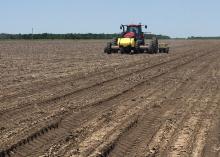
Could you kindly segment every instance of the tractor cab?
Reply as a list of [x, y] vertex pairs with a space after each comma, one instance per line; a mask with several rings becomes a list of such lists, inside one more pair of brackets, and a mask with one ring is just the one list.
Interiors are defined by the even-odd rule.
[[[144, 38], [144, 34], [142, 30], [142, 26], [144, 26], [140, 24], [138, 25], [121, 25], [120, 29], [121, 28], [123, 30], [122, 35], [123, 37], [128, 38], [135, 38], [142, 39]], [[147, 28], [147, 26], [144, 27]]]

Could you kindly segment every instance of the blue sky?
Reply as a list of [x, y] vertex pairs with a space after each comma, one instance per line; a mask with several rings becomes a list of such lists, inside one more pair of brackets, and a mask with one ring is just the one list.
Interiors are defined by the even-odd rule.
[[120, 32], [119, 25], [124, 24], [137, 23], [141, 22], [148, 25], [148, 28], [147, 32], [151, 32], [159, 34], [165, 34], [174, 37], [201, 36], [220, 36], [220, 0], [141, 0], [0, 0], [0, 17], [1, 21], [0, 26], [0, 33], [30, 33], [33, 26], [35, 33], [41, 33], [45, 32], [52, 33], [115, 33]]

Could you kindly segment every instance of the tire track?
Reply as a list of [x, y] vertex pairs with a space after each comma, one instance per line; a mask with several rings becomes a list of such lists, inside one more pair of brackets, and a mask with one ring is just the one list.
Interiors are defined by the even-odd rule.
[[[38, 92], [41, 91], [50, 89], [67, 83], [70, 84], [71, 84], [71, 82], [79, 81], [86, 78], [91, 77], [95, 77], [98, 75], [103, 75], [110, 72], [116, 68], [125, 69], [129, 68], [133, 66], [142, 65], [146, 65], [146, 63], [152, 58], [147, 58], [147, 61], [146, 60], [146, 59], [139, 60], [131, 63], [129, 63], [126, 65], [116, 65], [104, 70], [105, 71], [97, 71], [87, 74], [87, 76], [85, 76], [82, 74], [81, 74], [82, 76], [79, 76], [75, 79], [71, 78], [76, 74], [72, 75], [68, 76], [68, 77], [61, 80], [59, 79], [61, 78], [54, 78], [56, 79], [52, 81], [54, 82], [49, 82], [45, 80], [42, 80], [35, 82], [37, 83], [33, 82], [30, 84], [32, 88], [33, 87], [33, 83], [35, 83], [35, 86], [39, 88], [34, 88], [28, 89], [26, 84], [25, 86], [26, 88], [22, 90], [20, 91], [22, 92], [16, 91], [18, 92], [11, 94], [13, 95], [9, 95], [1, 97], [0, 102], [3, 102], [13, 98], [22, 97], [28, 94], [34, 95], [33, 94]], [[47, 82], [47, 86], [45, 88], [45, 85], [42, 85], [42, 82], [46, 83], [45, 82], [45, 81]], [[190, 50], [185, 51], [185, 53], [192, 51], [192, 49], [188, 49]], [[22, 85], [24, 85], [23, 83]], [[161, 57], [162, 59], [162, 56]]]
[[[195, 101], [195, 105], [192, 104], [186, 107], [185, 111], [180, 111], [182, 110], [181, 108], [176, 111], [175, 110], [176, 114], [172, 113], [170, 117], [165, 122], [160, 128], [159, 130], [148, 145], [147, 152], [145, 151], [147, 155], [145, 156], [165, 156], [164, 154], [162, 155], [159, 153], [167, 149], [168, 145], [167, 147], [169, 141], [173, 135], [176, 129], [180, 126], [181, 126], [181, 123], [183, 123], [184, 118], [188, 113], [190, 111], [197, 106], [197, 103]], [[203, 97], [205, 96], [206, 92], [204, 91]], [[181, 113], [183, 114], [181, 115], [177, 114], [178, 112]], [[211, 62], [213, 66], [214, 63]], [[212, 69], [212, 66], [210, 65], [211, 66], [210, 69]], [[208, 77], [206, 80], [207, 80], [210, 78]], [[207, 74], [203, 74], [203, 76], [205, 75]], [[184, 101], [187, 102], [187, 100]], [[174, 114], [176, 116], [173, 116]]]
[[[55, 99], [49, 99], [48, 101], [44, 101], [37, 104], [39, 106], [43, 109], [48, 103], [56, 102], [57, 105], [58, 102], [62, 102], [72, 96], [75, 92], [71, 93], [69, 93], [69, 94], [54, 98]], [[5, 122], [7, 122], [7, 119], [10, 117], [15, 117], [17, 113], [21, 113], [18, 110], [14, 109], [11, 113], [6, 112], [0, 116], [4, 121]], [[19, 108], [20, 111], [20, 109], [24, 112], [27, 112], [29, 110], [33, 110], [33, 108], [30, 103], [29, 105], [31, 106], [27, 106], [27, 108]], [[167, 63], [171, 63], [169, 62], [164, 62], [158, 65], [155, 65], [155, 68], [159, 66], [163, 65]], [[82, 89], [82, 91], [77, 91], [83, 93], [88, 89]], [[144, 72], [145, 70], [143, 69], [139, 72]], [[120, 77], [115, 80], [117, 80], [123, 77]], [[177, 59], [172, 60], [175, 62]], [[54, 106], [51, 106], [50, 104], [50, 106], [54, 108]], [[21, 117], [23, 116], [19, 115], [17, 116], [21, 116]], [[113, 81], [116, 79], [111, 80]], [[109, 82], [108, 80], [106, 83]], [[135, 73], [134, 73], [132, 74], [137, 74]], [[7, 114], [7, 116], [4, 115]], [[20, 119], [18, 118], [17, 118], [15, 119]], [[102, 83], [101, 85], [103, 85]], [[90, 90], [92, 90], [91, 88]], [[29, 113], [31, 113], [30, 111]], [[138, 72], [137, 73], [138, 75]], [[122, 92], [123, 94], [123, 91]]]
[[[205, 146], [206, 141], [208, 132], [210, 128], [212, 123], [213, 123], [212, 121], [214, 118], [213, 113], [215, 113], [216, 109], [218, 106], [217, 102], [216, 104], [210, 104], [211, 106], [208, 111], [207, 115], [203, 115], [207, 119], [203, 119], [203, 121], [200, 128], [198, 129], [198, 133], [195, 138], [195, 141], [193, 141], [194, 145], [193, 144], [193, 149], [190, 151], [192, 152], [191, 155], [193, 157], [199, 157], [203, 156], [202, 153], [203, 155], [203, 150]], [[220, 102], [220, 101], [218, 102], [219, 104]], [[192, 147], [192, 144], [191, 145]]]
[[[192, 101], [193, 98], [193, 100], [197, 99], [193, 97], [195, 97], [199, 96], [198, 99], [200, 99], [201, 102], [203, 97], [205, 93], [206, 94], [204, 90], [201, 95], [194, 94], [192, 98], [189, 98], [188, 101], [188, 106], [177, 109], [173, 115], [171, 113], [171, 118], [168, 118], [168, 120], [166, 120], [164, 124], [162, 124], [160, 128], [156, 133], [148, 145], [149, 146], [145, 149], [148, 151], [144, 151], [147, 153], [143, 153], [148, 157], [157, 156], [168, 156], [164, 154], [163, 151], [168, 150], [169, 145], [170, 141], [173, 137], [176, 132], [177, 129], [183, 125], [185, 119], [187, 118], [191, 111], [193, 111], [198, 107], [197, 103], [199, 102]], [[206, 85], [203, 85], [207, 87], [203, 89], [207, 89], [210, 87]], [[187, 100], [185, 100], [186, 101], [187, 103]], [[193, 122], [192, 120], [191, 123]]]
[[[115, 78], [111, 76], [112, 74], [114, 77], [115, 73], [113, 72], [111, 75], [110, 74], [111, 78], [112, 79], [101, 81], [95, 84], [88, 80], [85, 80], [90, 78], [91, 77], [84, 78], [82, 79], [86, 81], [84, 82], [82, 82], [81, 85], [83, 87], [80, 87], [78, 83], [75, 85], [74, 90], [69, 93], [80, 90], [84, 88], [87, 88], [91, 87], [91, 83], [93, 87], [94, 86], [95, 86], [102, 83], [102, 82], [105, 83], [105, 81], [111, 81], [113, 79], [117, 79], [117, 77], [115, 77]], [[27, 99], [21, 104], [17, 104], [17, 103], [13, 106], [19, 106], [16, 108], [19, 108], [27, 105], [25, 105], [25, 104], [29, 105], [35, 103], [37, 103], [35, 99], [37, 99], [36, 98], [30, 102], [24, 102], [28, 100]], [[5, 101], [8, 100], [12, 101], [11, 104], [8, 104], [7, 102], [7, 106], [14, 104], [12, 103], [14, 99], [18, 97], [23, 97], [27, 95], [20, 93], [23, 95], [17, 95], [19, 96], [14, 97], [15, 96], [9, 97], [4, 97]], [[126, 67], [122, 69], [121, 70], [125, 69], [125, 70], [129, 71], [128, 67], [129, 69], [130, 67], [132, 71], [129, 73], [125, 74], [125, 76], [131, 75], [133, 71], [132, 68], [133, 65], [136, 65], [136, 63], [135, 64], [124, 66]], [[26, 87], [25, 90], [25, 92], [34, 93], [32, 94], [39, 92], [39, 90], [43, 91], [41, 90], [43, 89], [37, 89], [36, 88], [35, 92], [31, 91], [29, 92]], [[44, 95], [48, 95], [48, 93], [45, 93], [41, 92], [41, 95], [37, 94], [36, 97], [39, 97], [39, 99]], [[109, 73], [113, 71], [110, 70], [106, 72], [101, 72], [100, 75], [103, 75], [103, 77], [104, 78], [104, 75]], [[67, 86], [73, 88], [72, 85], [72, 83], [71, 82], [66, 84]], [[91, 75], [96, 77], [98, 81], [101, 77], [102, 79], [102, 76], [98, 77], [96, 75], [98, 74]], [[141, 62], [143, 63], [138, 64], [139, 65], [145, 64], [146, 66], [146, 61]], [[44, 90], [45, 89], [48, 89], [48, 86], [42, 86]], [[53, 99], [59, 96], [56, 96], [45, 100], [46, 101], [50, 99]], [[137, 67], [134, 69], [134, 73], [137, 69], [141, 69]], [[78, 81], [83, 78], [80, 78], [78, 79], [72, 81]], [[85, 87], [84, 86], [84, 84], [89, 84], [89, 86]], [[187, 52], [187, 53], [192, 51], [192, 49], [189, 50], [185, 52]], [[180, 57], [185, 57], [188, 55], [186, 54]], [[9, 110], [11, 110], [7, 108], [8, 109], [3, 110], [2, 112]], [[55, 85], [51, 87], [58, 87], [58, 85]], [[119, 73], [120, 73], [120, 68], [118, 72]], [[191, 54], [191, 53], [189, 54], [190, 56]], [[107, 79], [108, 77], [108, 76], [106, 77]], [[18, 92], [14, 93], [17, 94], [17, 93]], [[123, 73], [122, 76], [123, 78]], [[62, 81], [65, 82], [67, 81]], [[4, 102], [3, 100], [2, 103]], [[157, 65], [156, 63], [155, 65]], [[149, 68], [151, 68], [150, 66]], [[38, 99], [37, 101], [39, 101]], [[138, 60], [137, 62], [138, 63]], [[61, 84], [62, 86], [62, 83]], [[41, 88], [41, 85], [40, 86]], [[62, 96], [62, 93], [61, 94]]]
[[[211, 121], [213, 118], [213, 114], [214, 114], [220, 100], [219, 90], [218, 85], [219, 87], [219, 82], [212, 76], [217, 72], [216, 70], [213, 74], [213, 70], [211, 70], [211, 74], [209, 75], [207, 80], [209, 83], [209, 88], [210, 89], [206, 90], [201, 102], [202, 102], [197, 108], [192, 111], [194, 111], [189, 119], [189, 120], [192, 119], [196, 122], [195, 125], [190, 124], [190, 128], [191, 129], [187, 131], [187, 135], [191, 134], [193, 136], [187, 136], [184, 133], [185, 130], [190, 129], [188, 128], [184, 128], [180, 131], [186, 138], [182, 138], [182, 141], [185, 141], [180, 150], [182, 151], [179, 153], [181, 156], [182, 152], [186, 153], [186, 154], [194, 157], [202, 155], [202, 151], [204, 147], [204, 143], [206, 140], [205, 133], [210, 129]], [[182, 134], [179, 134], [177, 139], [180, 139]], [[178, 152], [179, 149], [174, 150]], [[186, 144], [188, 145], [186, 147], [185, 143]], [[214, 69], [213, 67], [210, 69]], [[187, 120], [185, 123], [187, 124]], [[178, 140], [176, 141], [178, 144]], [[218, 64], [219, 66], [219, 61]]]
[[[218, 106], [215, 112], [215, 117], [213, 117], [213, 115], [212, 114], [213, 120], [212, 118], [212, 123], [211, 128], [207, 134], [206, 132], [206, 136], [207, 136], [205, 145], [202, 151], [202, 155], [200, 155], [204, 157], [208, 156], [215, 157], [219, 157], [220, 155], [220, 136], [219, 132], [220, 128], [220, 115], [217, 113], [220, 113], [220, 103], [219, 101]], [[208, 119], [210, 118], [209, 116]]]
[[[194, 58], [191, 60], [187, 62], [191, 62], [195, 60], [195, 58]], [[159, 76], [154, 76], [157, 77], [158, 77], [162, 75], [161, 73]], [[183, 63], [183, 65], [185, 64], [187, 63]], [[201, 56], [200, 55], [200, 57], [201, 57]], [[179, 64], [179, 66], [180, 66], [180, 65]], [[181, 66], [182, 66], [182, 65], [181, 64]], [[175, 67], [174, 68], [175, 70]], [[166, 72], [165, 71], [165, 73], [166, 73]], [[128, 91], [129, 91], [129, 90], [128, 89]], [[112, 98], [111, 97], [111, 99], [112, 99]], [[11, 151], [12, 151], [12, 150], [11, 149]]]
[[[179, 88], [177, 84], [175, 84], [175, 88], [177, 85], [177, 89], [170, 87], [172, 88], [168, 91], [162, 91], [165, 93], [160, 93], [160, 95], [155, 95], [154, 93], [154, 98], [151, 99], [150, 102], [147, 103], [149, 103], [154, 101], [155, 100], [159, 98], [161, 98], [161, 96], [166, 97], [167, 97], [172, 93], [174, 92]], [[86, 149], [91, 149], [89, 148], [85, 148], [86, 150], [84, 151], [84, 155], [81, 156], [88, 156], [90, 153], [90, 151]], [[137, 102], [139, 103], [139, 106], [141, 106], [141, 102]], [[134, 106], [134, 104], [129, 104], [132, 106]], [[96, 139], [100, 138], [98, 137], [94, 138]], [[93, 142], [88, 142], [87, 140], [87, 143], [91, 143]], [[98, 135], [97, 133], [93, 133], [96, 135], [96, 134]], [[139, 107], [142, 108], [146, 108], [144, 107]], [[93, 147], [91, 144], [90, 147]], [[212, 60], [214, 59], [210, 60], [210, 63]], [[183, 83], [182, 81], [180, 84]], [[117, 130], [114, 131], [117, 132]], [[107, 139], [109, 138], [107, 137], [106, 137]], [[112, 143], [111, 140], [110, 143]], [[107, 147], [105, 146], [104, 146], [105, 148]], [[110, 146], [109, 146], [110, 148], [112, 147]], [[101, 151], [103, 151], [102, 148]], [[104, 152], [106, 152], [105, 150]], [[70, 156], [69, 154], [68, 156]], [[101, 139], [100, 140], [101, 142]], [[108, 151], [108, 148], [107, 149]]]
[[[195, 45], [199, 46], [201, 44], [197, 43], [186, 43], [188, 44], [183, 44], [176, 47], [175, 46], [175, 44], [171, 47], [176, 49], [175, 50], [175, 52], [180, 49], [184, 47], [188, 47], [186, 48], [191, 47], [194, 45], [195, 47]], [[2, 82], [6, 82], [8, 80], [8, 76], [6, 76], [6, 78], [1, 80]], [[29, 74], [29, 75], [33, 73], [31, 72], [28, 73], [24, 75], [22, 75], [23, 79], [25, 76], [25, 75]], [[17, 87], [23, 84], [18, 84], [20, 85], [16, 85]], [[14, 86], [9, 86], [12, 87], [16, 87]], [[49, 60], [45, 60], [43, 61], [47, 61]], [[91, 74], [93, 75], [93, 71]], [[94, 61], [96, 61], [95, 59]], [[82, 75], [84, 75], [83, 73]], [[26, 84], [27, 86], [27, 83]]]
[[[86, 153], [87, 151], [87, 154], [83, 156], [88, 156], [88, 151], [85, 150]], [[166, 95], [166, 94], [165, 93], [165, 95]], [[110, 147], [111, 147], [111, 146], [110, 145]]]
[[[142, 120], [139, 120], [144, 122], [140, 122], [139, 126], [135, 128], [133, 128], [128, 135], [126, 135], [120, 139], [120, 143], [119, 141], [115, 146], [115, 147], [110, 153], [108, 156], [118, 156], [116, 157], [123, 156], [133, 156], [128, 154], [132, 153], [136, 149], [144, 138], [142, 137], [145, 137], [145, 139], [151, 139], [151, 134], [153, 131], [154, 130], [158, 130], [156, 129], [160, 127], [159, 126], [154, 124], [160, 124], [160, 123], [159, 119], [162, 118], [157, 116], [162, 114], [161, 113], [157, 113], [156, 115], [155, 113], [149, 116], [142, 117]], [[193, 87], [195, 87], [194, 85]]]
[[[128, 152], [129, 149], [129, 151], [135, 150], [137, 144], [139, 144], [140, 140], [142, 140], [144, 139], [140, 137], [146, 137], [152, 135], [149, 133], [153, 130], [149, 131], [152, 127], [154, 128], [155, 126], [150, 127], [152, 126], [149, 124], [153, 124], [153, 125], [158, 124], [153, 121], [155, 120], [157, 121], [156, 117], [152, 115], [153, 116], [147, 116], [146, 125], [144, 120], [144, 122], [142, 122], [143, 120], [140, 122], [144, 125], [140, 125], [142, 126], [142, 129], [134, 129], [134, 132], [131, 132], [130, 135], [132, 137], [126, 136], [125, 135], [124, 140], [121, 141], [119, 145], [122, 146], [121, 148], [116, 146], [118, 145], [116, 143], [115, 149], [118, 148], [118, 151], [119, 153], [115, 153], [113, 152], [114, 150], [108, 155], [111, 156], [123, 156], [125, 155], [124, 153], [129, 153]], [[136, 131], [140, 131], [138, 135], [136, 132]], [[127, 142], [127, 141], [130, 141], [129, 145]], [[189, 88], [192, 90], [193, 90], [193, 88]], [[125, 140], [126, 142], [127, 146], [125, 144]], [[121, 152], [121, 151], [125, 152], [123, 153]], [[134, 156], [134, 153], [133, 155], [130, 156]], [[192, 86], [195, 87], [195, 85]], [[117, 150], [115, 150], [116, 152], [117, 152]], [[136, 135], [138, 136], [133, 136]], [[132, 150], [131, 149], [132, 147]], [[127, 156], [128, 154], [126, 155]]]
[[[185, 119], [187, 120], [183, 123], [183, 127], [177, 132], [176, 133], [173, 138], [175, 139], [171, 145], [171, 149], [169, 152], [168, 156], [174, 157], [182, 156], [186, 156], [190, 154], [190, 150], [192, 146], [193, 142], [193, 139], [200, 125], [200, 121], [203, 120], [202, 117], [202, 113], [207, 111], [210, 112], [209, 105], [213, 106], [210, 104], [213, 103], [212, 100], [213, 98], [215, 102], [216, 101], [215, 98], [216, 95], [209, 97], [209, 100], [206, 100], [208, 98], [201, 98], [201, 100], [199, 100], [199, 105], [197, 101], [196, 104], [196, 108], [195, 106], [193, 110], [194, 112], [189, 114], [191, 115]], [[201, 154], [200, 150], [196, 149], [198, 150], [194, 151], [192, 155], [197, 155], [193, 157], [196, 157], [200, 151]], [[204, 94], [206, 95], [205, 91]], [[215, 105], [214, 110], [216, 107]]]
[[[18, 107], [8, 108], [4, 110], [1, 110], [0, 113], [1, 113], [0, 118], [6, 113], [8, 114], [8, 111], [14, 110], [13, 111], [12, 115], [18, 111], [16, 110], [22, 109], [20, 108], [25, 109], [24, 107], [29, 106], [27, 107], [31, 108], [30, 106], [37, 103], [38, 105], [42, 105], [42, 106], [48, 103], [56, 101], [61, 99], [65, 99], [71, 97], [72, 95], [95, 87], [98, 86], [105, 84], [105, 83], [120, 79], [127, 77], [132, 74], [137, 74], [146, 70], [149, 70], [156, 67], [164, 65], [168, 63], [177, 61], [179, 59], [187, 57], [190, 57], [191, 55], [186, 54], [180, 57], [177, 57], [173, 59], [153, 65], [154, 66], [145, 67], [141, 69], [138, 69], [129, 73], [124, 74], [126, 75], [117, 76], [113, 78], [109, 79], [93, 84], [90, 86], [77, 89], [77, 88], [72, 91], [67, 93], [61, 94], [58, 96], [53, 97], [45, 100], [41, 100], [40, 103], [38, 99], [37, 102], [34, 101], [26, 103], [15, 105]], [[83, 84], [85, 83], [84, 81]], [[200, 52], [199, 50], [198, 52]]]
[[[137, 101], [134, 102], [136, 103], [132, 103], [128, 101], [126, 102], [126, 101], [121, 102], [119, 101], [117, 106], [121, 106], [125, 105], [125, 107], [128, 102], [128, 104], [130, 106], [132, 107], [129, 107], [125, 110], [121, 111], [122, 112], [127, 116], [127, 115], [131, 114], [132, 111], [134, 110], [138, 110], [144, 108], [143, 106], [146, 106], [146, 102], [142, 102], [143, 100], [138, 101], [138, 98], [132, 98]], [[150, 101], [152, 101], [158, 97], [165, 96], [164, 93], [166, 93], [166, 95], [170, 95], [168, 94], [172, 92], [170, 91], [163, 91], [163, 93], [159, 93], [157, 92], [161, 90], [161, 87], [158, 86], [159, 84], [157, 81], [158, 85], [154, 85], [154, 88], [157, 87], [157, 89], [152, 91], [153, 92], [147, 92], [148, 93], [149, 93], [147, 97], [151, 97], [151, 100]], [[138, 95], [140, 97], [146, 97], [146, 95], [141, 95], [146, 92], [140, 92], [139, 91], [141, 90], [138, 90]], [[88, 156], [90, 151], [86, 150], [85, 151], [87, 155], [83, 155], [85, 156]], [[103, 128], [104, 130], [105, 128], [105, 126], [109, 124], [105, 124], [104, 123], [101, 128]], [[169, 81], [170, 84], [173, 81], [167, 80], [168, 82], [166, 84], [166, 86], [168, 86], [170, 85], [167, 85]], [[152, 80], [151, 83], [156, 81], [157, 80]], [[115, 116], [118, 117], [120, 120], [119, 116], [114, 115], [115, 118]], [[172, 88], [171, 88], [171, 90], [176, 90]], [[111, 119], [111, 121], [114, 121], [114, 119]], [[144, 103], [145, 104], [140, 105], [142, 104], [140, 103]], [[135, 108], [133, 110], [130, 108]], [[137, 120], [134, 120], [134, 124], [135, 122]], [[130, 124], [133, 125], [133, 122]], [[127, 127], [130, 128], [130, 125]], [[98, 132], [101, 130], [97, 130]], [[95, 135], [97, 134], [95, 133], [94, 133]], [[88, 140], [87, 143], [89, 143]], [[61, 157], [63, 155], [62, 153]], [[118, 114], [120, 115], [119, 112]], [[119, 119], [115, 120], [116, 121]], [[69, 156], [71, 155], [66, 155]], [[189, 75], [188, 73], [187, 75]], [[147, 102], [149, 103], [151, 102]], [[140, 107], [141, 105], [142, 107]], [[104, 125], [104, 128], [103, 127], [103, 126]], [[117, 131], [116, 129], [115, 131]], [[92, 147], [91, 145], [90, 147]], [[89, 147], [88, 149], [90, 149]], [[149, 90], [149, 87], [148, 88]], [[153, 97], [155, 98], [152, 98]], [[130, 120], [130, 117], [129, 118]]]
[[[174, 119], [176, 120], [170, 122], [168, 121], [167, 123], [163, 124], [161, 128], [155, 136], [149, 145], [148, 152], [146, 153], [148, 157], [149, 156], [168, 156], [163, 153], [160, 153], [168, 149], [169, 144], [168, 143], [169, 141], [172, 137], [176, 129], [181, 126], [184, 121], [184, 120], [189, 112], [193, 111], [193, 113], [195, 112], [194, 109], [195, 111], [198, 107], [198, 102], [192, 102], [194, 103], [193, 107], [192, 105], [188, 106], [187, 107], [186, 111], [182, 111], [182, 115], [181, 116], [177, 114], [175, 119], [175, 117], [175, 116], [170, 118]], [[200, 100], [199, 98], [199, 102], [202, 102], [204, 98], [207, 94], [207, 92], [204, 87], [204, 90], [202, 96], [203, 96]], [[215, 62], [214, 64], [213, 62], [210, 68], [210, 69], [214, 69], [212, 67], [212, 65], [219, 62]], [[208, 75], [206, 81], [210, 80], [210, 78]], [[208, 89], [210, 89], [210, 84], [208, 84]], [[200, 108], [204, 107], [204, 105], [201, 107]], [[181, 153], [178, 153], [175, 155], [179, 154]], [[174, 138], [175, 140], [177, 139], [175, 138]], [[196, 143], [195, 141], [194, 143]], [[178, 133], [177, 134], [178, 136]]]

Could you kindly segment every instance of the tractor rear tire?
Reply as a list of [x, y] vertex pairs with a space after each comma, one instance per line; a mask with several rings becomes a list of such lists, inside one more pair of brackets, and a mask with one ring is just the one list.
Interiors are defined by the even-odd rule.
[[158, 41], [157, 37], [153, 37], [150, 43], [149, 49], [150, 53], [158, 53]]
[[123, 47], [120, 48], [120, 53], [123, 54], [125, 53], [125, 48]]
[[136, 43], [134, 52], [137, 53], [141, 53], [140, 44]]
[[131, 49], [129, 53], [131, 55], [133, 55], [134, 53]]

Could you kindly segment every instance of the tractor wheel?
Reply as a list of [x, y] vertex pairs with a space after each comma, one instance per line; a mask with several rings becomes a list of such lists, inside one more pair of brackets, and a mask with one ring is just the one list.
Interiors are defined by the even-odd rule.
[[105, 51], [107, 54], [111, 54], [112, 49], [111, 48], [112, 43], [111, 45], [111, 43], [107, 43], [107, 48], [106, 46]]
[[135, 49], [134, 52], [137, 53], [141, 53], [140, 44], [136, 43], [135, 45]]
[[158, 39], [155, 37], [153, 37], [151, 42], [150, 43], [149, 49], [150, 53], [157, 53], [158, 51]]
[[133, 53], [131, 48], [130, 47], [126, 47], [125, 49], [125, 53], [132, 55]]
[[131, 55], [135, 54], [134, 53], [131, 49], [127, 52]]
[[120, 48], [120, 53], [123, 54], [125, 53], [125, 48], [123, 47]]

